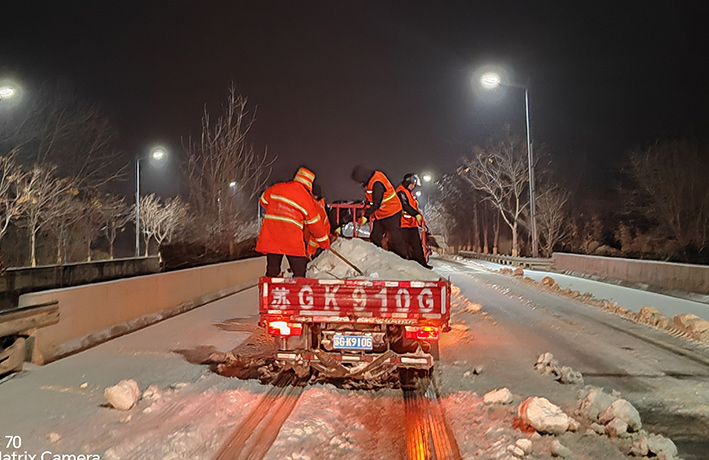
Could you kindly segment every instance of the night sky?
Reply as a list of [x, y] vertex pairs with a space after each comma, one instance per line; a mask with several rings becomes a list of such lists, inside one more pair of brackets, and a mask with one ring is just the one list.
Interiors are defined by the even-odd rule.
[[[515, 2], [349, 1], [199, 1], [87, 2], [18, 0], [4, 3], [0, 31], [0, 77], [27, 83], [26, 92], [47, 78], [67, 78], [84, 98], [101, 105], [119, 129], [122, 149], [137, 154], [159, 141], [179, 154], [181, 137], [198, 134], [203, 104], [216, 115], [231, 83], [259, 110], [251, 141], [278, 157], [272, 178], [287, 180], [301, 163], [315, 169], [328, 199], [361, 198], [362, 192], [348, 177], [357, 162], [382, 169], [397, 183], [406, 172], [432, 171], [436, 176], [453, 170], [459, 157], [501, 130], [505, 123], [523, 135], [524, 91], [508, 89], [484, 94], [471, 84], [476, 71], [488, 65], [502, 66], [515, 82], [530, 84], [533, 138], [546, 146], [566, 182], [582, 186], [610, 184], [609, 167], [623, 154], [663, 136], [692, 136], [706, 141], [709, 130], [709, 87], [706, 30], [700, 2], [582, 2], [520, 1]], [[176, 193], [174, 177], [146, 172], [145, 185], [166, 194]]]

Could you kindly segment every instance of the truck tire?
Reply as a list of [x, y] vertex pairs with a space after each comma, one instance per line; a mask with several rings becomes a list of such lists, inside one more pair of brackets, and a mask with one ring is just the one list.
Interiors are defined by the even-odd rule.
[[421, 390], [425, 391], [429, 383], [431, 375], [431, 370], [407, 368], [400, 368], [399, 373], [400, 383], [402, 390], [408, 391]]

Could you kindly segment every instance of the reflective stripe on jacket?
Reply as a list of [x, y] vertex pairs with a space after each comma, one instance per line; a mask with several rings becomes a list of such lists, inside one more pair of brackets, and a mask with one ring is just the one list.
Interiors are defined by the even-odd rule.
[[380, 182], [386, 188], [379, 208], [374, 212], [373, 217], [375, 219], [383, 219], [391, 216], [402, 210], [402, 207], [395, 190], [388, 178], [381, 171], [375, 171], [366, 187], [366, 197], [368, 202], [372, 202], [373, 189], [375, 182]]
[[[327, 248], [323, 243], [318, 241], [313, 235], [313, 234], [307, 231], [307, 246], [306, 248], [307, 254], [311, 256], [314, 255], [318, 248], [321, 247], [326, 249]], [[318, 212], [329, 234], [330, 225], [325, 206], [325, 201], [323, 197], [319, 200], [315, 201], [316, 205], [319, 209], [318, 208]]]
[[266, 209], [256, 246], [256, 251], [266, 254], [282, 254], [294, 256], [305, 256], [304, 232], [306, 228], [315, 240], [323, 247], [329, 247], [328, 229], [325, 225], [311, 194], [301, 182], [292, 181], [273, 185], [260, 196], [260, 204]]
[[[401, 228], [411, 228], [418, 227], [418, 223], [415, 217], [407, 213], [402, 206]], [[404, 192], [408, 201], [409, 205], [414, 209], [420, 213], [418, 206], [418, 201], [410, 191], [410, 190], [402, 185], [399, 185], [396, 190], [397, 193]]]

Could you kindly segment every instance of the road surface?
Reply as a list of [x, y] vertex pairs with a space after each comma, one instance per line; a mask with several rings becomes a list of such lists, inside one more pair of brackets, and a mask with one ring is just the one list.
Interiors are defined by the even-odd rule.
[[[240, 458], [295, 459], [344, 458], [410, 458], [417, 454], [413, 437], [432, 439], [430, 447], [469, 458], [493, 458], [520, 437], [530, 436], [515, 427], [515, 405], [528, 396], [544, 396], [572, 415], [580, 386], [563, 385], [532, 369], [539, 354], [549, 351], [563, 364], [583, 373], [586, 383], [618, 391], [639, 410], [646, 430], [673, 438], [685, 459], [702, 458], [709, 449], [709, 348], [564, 297], [545, 292], [474, 263], [435, 260], [436, 271], [450, 279], [460, 290], [455, 299], [454, 330], [442, 337], [441, 357], [432, 386], [419, 394], [405, 396], [401, 390], [349, 391], [326, 385], [275, 388], [255, 381], [221, 377], [202, 364], [189, 362], [191, 357], [230, 349], [257, 335], [257, 292], [255, 287], [48, 365], [30, 368], [0, 383], [0, 455], [26, 452], [39, 458], [43, 452], [92, 455], [105, 459], [193, 459]], [[136, 379], [142, 391], [155, 384], [160, 398], [144, 399], [126, 413], [108, 407], [103, 396], [104, 388], [126, 378]], [[627, 458], [608, 438], [588, 435], [584, 429], [557, 438], [574, 452], [574, 458]], [[487, 391], [507, 386], [516, 397], [512, 406], [484, 406], [481, 398]], [[534, 440], [534, 451], [526, 458], [549, 458], [550, 436]], [[22, 445], [6, 445], [8, 440]]]

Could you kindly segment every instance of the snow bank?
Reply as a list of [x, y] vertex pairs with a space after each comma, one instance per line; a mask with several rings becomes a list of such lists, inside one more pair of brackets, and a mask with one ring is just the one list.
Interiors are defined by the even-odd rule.
[[361, 270], [365, 276], [359, 274], [331, 251], [327, 250], [309, 264], [306, 277], [310, 278], [333, 279], [362, 278], [367, 279], [404, 280], [416, 280], [435, 281], [441, 278], [436, 273], [423, 267], [416, 262], [405, 260], [393, 253], [382, 249], [371, 243], [358, 239], [351, 239], [339, 238], [332, 244], [332, 248]]

